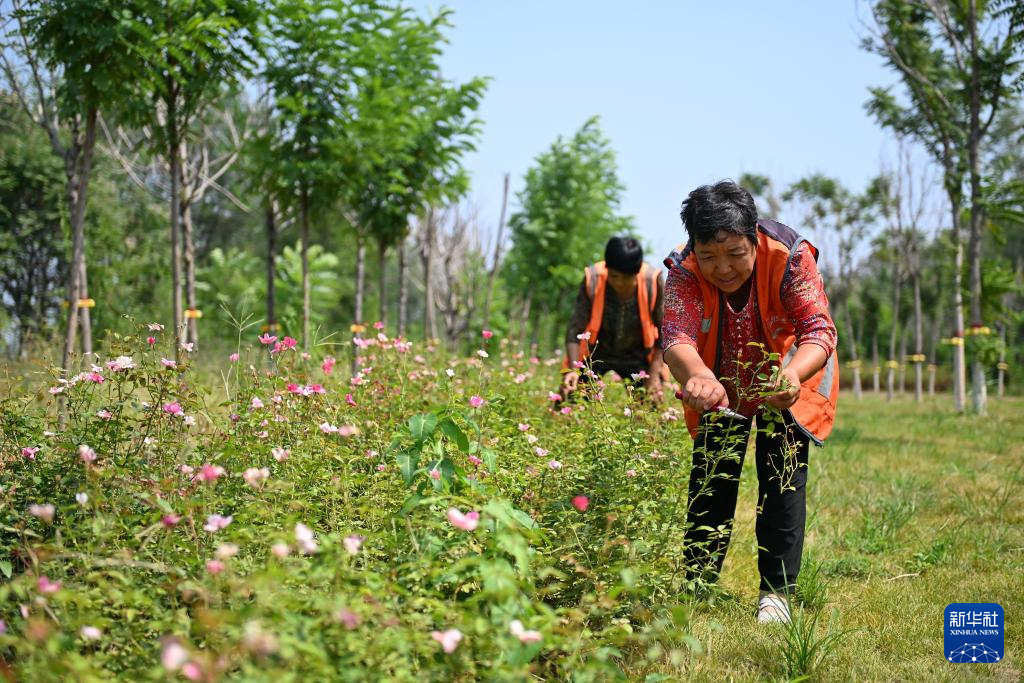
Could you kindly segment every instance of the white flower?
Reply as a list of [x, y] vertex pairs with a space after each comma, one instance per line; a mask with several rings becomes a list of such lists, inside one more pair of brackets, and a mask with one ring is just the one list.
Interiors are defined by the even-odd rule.
[[312, 554], [318, 549], [318, 545], [315, 540], [314, 533], [309, 527], [301, 523], [297, 523], [295, 527], [295, 536], [301, 551], [305, 554]]
[[490, 356], [489, 355], [486, 351], [481, 349], [476, 352], [479, 357], [482, 358], [487, 358]]
[[83, 640], [92, 641], [100, 639], [102, 635], [102, 630], [94, 626], [88, 625], [82, 627], [79, 632]]
[[446, 368], [445, 372], [448, 377], [454, 377], [455, 373], [454, 369], [450, 368]]
[[133, 359], [129, 356], [120, 356], [115, 359], [111, 360], [106, 363], [107, 368], [108, 368], [114, 372], [118, 372], [124, 370], [134, 368], [136, 367]]
[[88, 494], [84, 492], [80, 492], [75, 494], [75, 500], [79, 505], [84, 506], [88, 503]]
[[525, 630], [520, 620], [512, 620], [509, 627], [510, 633], [518, 638], [524, 644], [541, 642], [542, 636], [539, 631], [533, 630]]

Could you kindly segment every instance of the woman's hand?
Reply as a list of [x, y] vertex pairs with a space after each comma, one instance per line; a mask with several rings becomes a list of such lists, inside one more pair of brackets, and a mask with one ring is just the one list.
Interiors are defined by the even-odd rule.
[[694, 375], [687, 380], [680, 393], [680, 397], [684, 404], [697, 411], [705, 411], [720, 406], [728, 407], [729, 403], [725, 387], [714, 376], [704, 375]]
[[795, 368], [787, 367], [779, 371], [776, 383], [776, 387], [779, 391], [766, 399], [766, 403], [779, 410], [783, 410], [788, 409], [794, 405], [799, 398], [800, 390], [800, 378]]
[[563, 375], [563, 380], [562, 384], [563, 388], [567, 394], [576, 391], [580, 375], [574, 370], [570, 370]]

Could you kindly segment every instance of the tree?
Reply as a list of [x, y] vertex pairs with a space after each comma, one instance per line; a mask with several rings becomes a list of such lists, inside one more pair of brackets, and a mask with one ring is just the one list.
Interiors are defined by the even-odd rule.
[[128, 48], [138, 61], [137, 71], [129, 81], [135, 85], [133, 98], [126, 102], [121, 120], [126, 124], [150, 128], [152, 152], [163, 158], [169, 170], [170, 231], [173, 322], [177, 355], [184, 335], [182, 295], [182, 203], [188, 137], [191, 125], [203, 116], [211, 102], [221, 97], [223, 90], [237, 84], [251, 66], [259, 15], [259, 4], [254, 0], [136, 0], [121, 4], [121, 21], [131, 29], [133, 39]]
[[67, 284], [68, 320], [61, 366], [67, 373], [70, 368], [70, 357], [76, 344], [76, 326], [81, 319], [83, 353], [91, 353], [92, 347], [84, 231], [90, 177], [100, 108], [116, 106], [124, 97], [125, 90], [135, 77], [133, 60], [124, 53], [131, 31], [123, 20], [121, 3], [110, 0], [55, 0], [47, 2], [13, 0], [15, 28], [8, 33], [0, 55], [0, 64], [9, 86], [25, 110], [47, 134], [52, 151], [63, 161], [67, 212], [70, 221], [72, 248]]
[[537, 156], [526, 175], [524, 189], [516, 195], [521, 207], [510, 218], [512, 244], [506, 261], [508, 281], [522, 302], [521, 343], [526, 343], [525, 323], [534, 301], [540, 301], [542, 314], [533, 318], [539, 322], [549, 310], [567, 315], [583, 267], [597, 258], [611, 236], [634, 233], [632, 219], [619, 214], [623, 187], [618, 178], [614, 152], [601, 131], [598, 117], [590, 118], [569, 140], [559, 136], [549, 149]]
[[838, 240], [837, 261], [839, 285], [834, 301], [842, 312], [847, 342], [844, 347], [849, 349], [851, 366], [853, 370], [853, 390], [857, 400], [862, 397], [861, 361], [858, 355], [858, 344], [859, 336], [855, 330], [854, 317], [851, 313], [851, 301], [855, 296], [856, 279], [854, 275], [853, 253], [861, 244], [874, 217], [875, 203], [870, 191], [862, 195], [854, 195], [837, 180], [816, 172], [800, 179], [791, 185], [781, 196], [784, 201], [799, 201], [805, 205], [804, 220], [811, 228], [835, 234]]
[[[872, 7], [878, 33], [864, 43], [867, 49], [880, 55], [901, 77], [909, 103], [900, 103], [889, 88], [874, 88], [868, 107], [882, 125], [919, 140], [943, 169], [945, 186], [951, 205], [955, 248], [954, 285], [957, 295], [960, 291], [962, 248], [960, 242], [961, 210], [966, 202], [969, 213], [968, 278], [972, 327], [982, 328], [982, 242], [985, 223], [981, 150], [996, 115], [1012, 93], [1023, 85], [1020, 53], [1024, 40], [1024, 5], [1003, 0], [964, 0], [960, 2], [916, 0], [878, 0]], [[965, 362], [963, 350], [963, 323], [962, 302], [958, 299], [954, 304], [956, 346], [954, 403], [958, 410], [964, 407]], [[984, 365], [976, 357], [972, 371], [974, 409], [980, 414], [985, 412], [986, 392]]]

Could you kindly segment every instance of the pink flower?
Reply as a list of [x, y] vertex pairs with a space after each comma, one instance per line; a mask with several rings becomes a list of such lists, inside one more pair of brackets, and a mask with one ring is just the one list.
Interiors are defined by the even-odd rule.
[[484, 339], [491, 339], [493, 336], [493, 332], [490, 330], [484, 329], [486, 330], [482, 330], [481, 335]]
[[233, 353], [229, 355], [229, 361], [233, 363], [238, 362], [239, 358], [239, 354], [237, 353]]
[[479, 521], [479, 512], [475, 511], [468, 512], [464, 514], [456, 508], [452, 507], [447, 512], [447, 517], [450, 523], [457, 528], [467, 532], [471, 532], [477, 528]]
[[338, 427], [330, 423], [325, 421], [319, 425], [320, 432], [327, 434], [338, 433], [339, 429]]
[[359, 433], [359, 429], [354, 425], [343, 425], [337, 429], [337, 433], [341, 436], [346, 438], [355, 435]]
[[572, 413], [572, 408], [569, 406], [563, 406], [560, 410], [559, 412], [564, 415], [568, 415]]
[[323, 394], [327, 392], [321, 384], [312, 384], [307, 387], [308, 391], [313, 394]]
[[236, 544], [228, 543], [222, 543], [216, 548], [215, 555], [217, 559], [225, 561], [237, 555], [239, 548]]
[[149, 323], [147, 326], [148, 330], [156, 332], [162, 331], [164, 329], [164, 325], [157, 323]]
[[509, 627], [510, 633], [519, 639], [521, 643], [525, 644], [536, 643], [542, 641], [542, 636], [539, 631], [533, 630], [525, 630], [520, 620], [512, 620]]
[[483, 461], [478, 457], [474, 455], [470, 455], [469, 454], [468, 459], [472, 464], [479, 466], [478, 465], [482, 464]]
[[194, 342], [184, 342], [180, 344], [180, 348], [184, 351], [191, 353], [194, 349]]
[[261, 468], [256, 468], [252, 467], [245, 470], [243, 474], [243, 478], [248, 485], [254, 488], [260, 488], [265, 480], [269, 478], [270, 474], [269, 469], [265, 467]]
[[524, 374], [521, 373], [516, 375], [513, 381], [517, 384], [522, 384], [527, 378], [528, 377]]
[[106, 363], [107, 368], [108, 368], [114, 372], [118, 372], [124, 370], [131, 369], [136, 367], [133, 359], [129, 356], [120, 356], [115, 359], [111, 360]]
[[168, 638], [163, 641], [161, 652], [161, 660], [163, 667], [169, 671], [178, 671], [188, 660], [188, 652], [177, 639], [172, 638]]
[[60, 591], [62, 587], [61, 582], [56, 582], [52, 581], [45, 575], [39, 577], [37, 584], [38, 590], [42, 595], [51, 595]]
[[180, 516], [172, 513], [162, 517], [161, 524], [166, 528], [171, 528], [175, 526], [180, 522], [181, 518]]
[[207, 522], [204, 526], [204, 530], [211, 533], [214, 533], [227, 527], [233, 520], [233, 516], [229, 516], [225, 517], [218, 514], [208, 515]]
[[87, 465], [95, 462], [97, 456], [94, 450], [88, 445], [83, 444], [79, 446], [78, 451], [80, 460]]
[[165, 403], [162, 407], [164, 412], [173, 415], [179, 415], [183, 413], [182, 406], [177, 402], [171, 402], [169, 403]]
[[549, 451], [541, 447], [535, 447], [535, 452], [537, 456], [542, 457], [548, 455]]
[[290, 455], [290, 451], [286, 449], [279, 447], [275, 447], [271, 449], [271, 453], [274, 458], [277, 462], [282, 462], [285, 460], [287, 460]]
[[441, 473], [437, 468], [432, 468], [429, 472], [430, 477], [435, 480], [441, 480]]
[[531, 425], [527, 423], [519, 423], [518, 426], [519, 431], [524, 432], [528, 431], [531, 429]]
[[269, 332], [257, 338], [261, 344], [266, 345], [270, 345], [277, 341], [278, 338], [269, 334]]
[[259, 409], [264, 407], [264, 403], [262, 401], [259, 397], [252, 397], [250, 405], [251, 409]]
[[589, 505], [589, 498], [584, 495], [577, 495], [572, 500], [572, 504], [577, 510], [581, 512], [585, 512]]
[[286, 335], [281, 341], [282, 347], [288, 349], [292, 349], [296, 348], [297, 344], [297, 340]]
[[485, 350], [481, 349], [476, 352], [477, 355], [481, 358], [488, 358], [489, 354]]
[[36, 460], [36, 454], [42, 449], [39, 447], [23, 447], [21, 450], [21, 455], [26, 458], [30, 460]]
[[194, 472], [194, 468], [187, 464], [181, 464], [180, 469], [181, 473], [186, 475], [190, 474]]
[[591, 333], [586, 331], [577, 335], [577, 339], [581, 341], [589, 341], [591, 337]]
[[185, 663], [181, 670], [184, 677], [191, 681], [197, 682], [202, 680], [204, 676], [204, 673], [201, 665], [198, 662], [190, 661]]
[[148, 336], [146, 340], [149, 345], [153, 345], [157, 342], [156, 341], [155, 337], [152, 336]]
[[637, 380], [646, 379], [650, 377], [650, 376], [646, 371], [640, 370], [639, 372], [630, 374], [633, 380]]
[[385, 325], [382, 321], [378, 321], [373, 324], [374, 329], [380, 330], [384, 330]]
[[206, 463], [202, 465], [199, 473], [193, 479], [209, 483], [215, 482], [220, 477], [224, 475], [225, 471], [223, 467]]
[[336, 363], [336, 359], [332, 357], [326, 357], [323, 361], [321, 366], [324, 373], [330, 375], [333, 371], [334, 367]]
[[271, 551], [274, 556], [279, 559], [283, 559], [289, 555], [291, 551], [290, 547], [287, 544], [280, 542], [271, 545]]
[[481, 407], [484, 403], [484, 399], [477, 395], [473, 395], [469, 400], [469, 405], [473, 408], [477, 408]]
[[345, 397], [345, 401], [347, 405], [351, 406], [355, 406], [357, 405], [352, 394], [351, 393], [347, 393]]
[[632, 477], [637, 477], [637, 471], [634, 469], [629, 469], [625, 472], [626, 476], [633, 478]]
[[441, 644], [443, 650], [446, 654], [450, 654], [458, 647], [459, 643], [463, 638], [463, 634], [457, 629], [448, 629], [443, 632], [439, 631], [434, 631], [430, 634], [433, 639]]
[[173, 360], [165, 358], [161, 358], [162, 365], [168, 368], [175, 369], [177, 368], [177, 363]]
[[318, 548], [318, 544], [315, 540], [314, 533], [310, 528], [298, 522], [295, 526], [295, 536], [299, 547], [303, 554], [311, 554], [316, 552]]
[[562, 463], [556, 460], [552, 459], [548, 463], [549, 468], [556, 471], [562, 469]]
[[558, 402], [562, 400], [562, 396], [558, 393], [554, 392], [549, 392], [548, 399], [552, 402]]
[[358, 627], [361, 622], [361, 618], [354, 612], [347, 608], [340, 608], [334, 615], [335, 621], [343, 625], [348, 630], [352, 630]]
[[90, 641], [99, 640], [102, 636], [102, 630], [94, 626], [87, 625], [82, 627], [79, 632], [80, 636], [83, 640]]
[[55, 513], [55, 509], [54, 505], [48, 503], [46, 504], [31, 504], [28, 509], [29, 514], [41, 520], [47, 524], [52, 523]]
[[348, 535], [343, 540], [343, 545], [348, 553], [354, 555], [358, 553], [365, 538], [363, 535]]
[[224, 571], [226, 566], [224, 562], [215, 559], [213, 560], [208, 560], [206, 563], [206, 567], [207, 571], [211, 574], [216, 575]]
[[382, 463], [377, 465], [376, 469], [380, 472], [386, 471], [387, 467], [385, 464]]
[[572, 367], [576, 369], [582, 369], [585, 367], [585, 363], [581, 361], [577, 360], [572, 362]]
[[97, 412], [97, 417], [104, 420], [108, 421], [113, 418], [113, 413], [106, 409], [102, 409]]

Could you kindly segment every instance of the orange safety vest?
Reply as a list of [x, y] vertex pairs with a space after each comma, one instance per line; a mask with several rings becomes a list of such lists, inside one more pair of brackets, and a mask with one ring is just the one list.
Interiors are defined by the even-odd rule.
[[[636, 276], [637, 298], [644, 348], [648, 350], [648, 360], [652, 359], [659, 336], [659, 328], [654, 324], [652, 315], [657, 302], [657, 283], [661, 270], [644, 263]], [[584, 332], [589, 334], [589, 341], [596, 343], [603, 319], [605, 292], [608, 276], [608, 270], [604, 260], [585, 268], [585, 292], [591, 303], [591, 315]], [[579, 361], [583, 361], [590, 353], [590, 344], [587, 339], [580, 339]], [[563, 362], [563, 368], [569, 368], [569, 360], [567, 356]]]
[[[757, 247], [754, 276], [763, 333], [770, 352], [779, 354], [783, 367], [791, 360], [797, 349], [795, 330], [781, 301], [781, 286], [790, 261], [798, 246], [806, 241], [788, 226], [768, 219], [759, 219], [757, 223]], [[797, 426], [818, 445], [822, 445], [833, 428], [839, 388], [839, 370], [835, 351], [828, 358], [824, 367], [802, 384], [798, 400], [790, 409]], [[721, 327], [724, 323], [725, 295], [703, 278], [690, 243], [674, 251], [665, 261], [667, 268], [682, 268], [690, 272], [700, 285], [704, 313], [697, 339], [698, 352], [705, 365], [719, 377]], [[684, 410], [687, 425], [692, 436], [696, 437], [701, 414], [687, 406]], [[814, 258], [818, 259], [818, 250], [808, 242]]]

